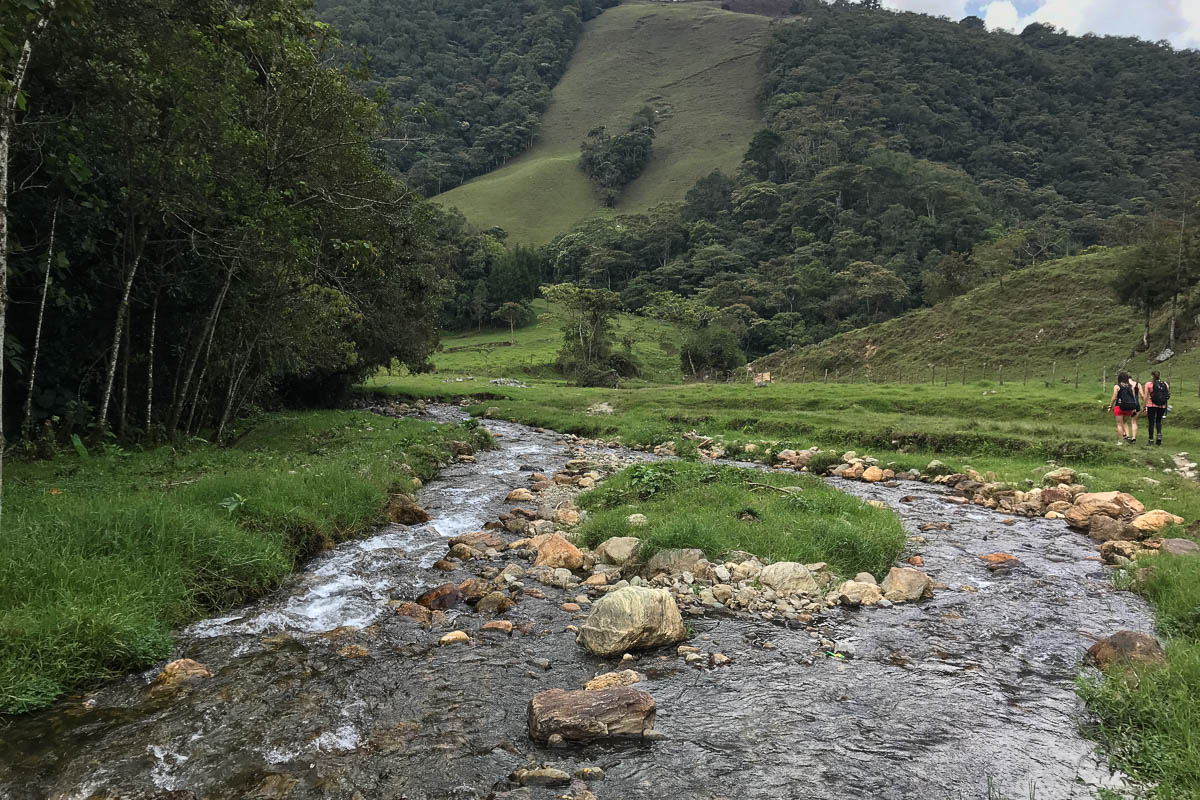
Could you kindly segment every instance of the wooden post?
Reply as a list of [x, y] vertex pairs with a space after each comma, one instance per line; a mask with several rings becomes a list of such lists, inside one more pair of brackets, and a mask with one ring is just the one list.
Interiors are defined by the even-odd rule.
[[828, 384], [828, 368], [826, 368], [824, 372], [824, 382]]
[[936, 386], [936, 366], [931, 364], [931, 384]]
[[1004, 385], [1003, 370], [1003, 363], [999, 367], [999, 385], [1002, 386]]
[[964, 363], [962, 371], [962, 385], [965, 386], [967, 378], [967, 368]]
[[1080, 371], [1078, 365], [1077, 366], [1077, 370], [1075, 378], [1075, 388], [1077, 391], [1079, 387], [1079, 383]]
[[1056, 361], [1052, 361], [1052, 366], [1051, 383], [1055, 382], [1056, 370]]

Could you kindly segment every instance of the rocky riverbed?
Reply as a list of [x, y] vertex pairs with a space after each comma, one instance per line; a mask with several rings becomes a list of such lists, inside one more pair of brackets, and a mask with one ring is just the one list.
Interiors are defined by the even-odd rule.
[[[587, 585], [597, 566], [535, 564], [543, 548], [513, 541], [570, 532], [574, 490], [644, 455], [498, 421], [487, 421], [499, 437], [497, 450], [464, 455], [427, 486], [419, 500], [432, 517], [429, 523], [392, 526], [319, 557], [275, 594], [238, 612], [196, 624], [181, 633], [170, 675], [160, 667], [65, 701], [44, 712], [0, 721], [0, 798], [30, 798], [343, 798], [347, 800], [523, 797], [686, 798], [986, 798], [989, 784], [1010, 797], [1093, 798], [1098, 787], [1123, 784], [1079, 729], [1086, 716], [1072, 689], [1079, 662], [1094, 641], [1120, 629], [1153, 630], [1152, 614], [1138, 596], [1113, 590], [1093, 541], [1056, 518], [1009, 516], [979, 505], [950, 502], [951, 486], [831, 478], [843, 490], [898, 510], [911, 536], [901, 569], [919, 568], [930, 580], [910, 602], [856, 605], [841, 600], [845, 576], [831, 576], [818, 593], [734, 599], [734, 593], [762, 579], [762, 568], [739, 556], [704, 567], [709, 594], [681, 604], [687, 641], [599, 656], [575, 642], [596, 604], [628, 582], [680, 595], [683, 569], [631, 580], [617, 571]], [[584, 713], [606, 714], [585, 696], [543, 695], [538, 708], [567, 703], [576, 717], [529, 731], [530, 699], [549, 690], [578, 690], [602, 674], [602, 684], [635, 716], [637, 736], [556, 741]], [[438, 586], [493, 583], [474, 603], [436, 599]], [[429, 413], [446, 420], [462, 416], [454, 407], [434, 407]], [[496, 539], [450, 540], [485, 529]], [[513, 489], [530, 490], [530, 502], [511, 498]], [[1000, 567], [984, 556], [1010, 555]]]

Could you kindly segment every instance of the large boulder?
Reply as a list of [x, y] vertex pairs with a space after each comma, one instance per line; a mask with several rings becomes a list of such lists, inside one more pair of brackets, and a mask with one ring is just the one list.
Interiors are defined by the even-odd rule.
[[596, 547], [595, 554], [602, 563], [623, 567], [635, 558], [637, 551], [641, 544], [641, 540], [636, 537], [613, 537], [606, 540]]
[[1132, 540], [1138, 538], [1137, 533], [1125, 521], [1102, 515], [1093, 515], [1088, 522], [1088, 535], [1093, 539], [1100, 542], [1119, 540]]
[[1193, 540], [1181, 538], [1166, 538], [1162, 542], [1158, 552], [1177, 556], [1200, 555], [1200, 546]]
[[924, 573], [916, 569], [905, 567], [893, 567], [883, 582], [882, 589], [885, 598], [894, 603], [899, 603], [919, 600], [932, 593], [932, 580]]
[[1154, 637], [1139, 632], [1124, 630], [1116, 633], [1095, 643], [1087, 652], [1088, 661], [1100, 668], [1106, 670], [1112, 667], [1125, 667], [1135, 665], [1161, 665], [1166, 663], [1166, 655]]
[[702, 550], [694, 548], [686, 549], [672, 549], [660, 551], [651, 557], [642, 573], [648, 578], [660, 573], [678, 574], [686, 571], [695, 573], [699, 564], [707, 561]]
[[1181, 525], [1185, 522], [1183, 518], [1162, 510], [1152, 510], [1135, 517], [1131, 524], [1133, 528], [1137, 530], [1141, 538], [1146, 538], [1159, 532], [1164, 528], [1170, 525]]
[[547, 566], [553, 568], [563, 568], [571, 570], [580, 569], [583, 564], [583, 556], [581, 550], [558, 534], [551, 534], [539, 545], [534, 566]]
[[1053, 487], [1062, 484], [1070, 485], [1075, 483], [1077, 475], [1074, 469], [1063, 467], [1042, 474], [1042, 481], [1043, 485]]
[[547, 743], [553, 735], [569, 741], [585, 741], [608, 737], [641, 736], [653, 730], [656, 713], [655, 699], [647, 692], [627, 686], [619, 686], [594, 691], [553, 689], [535, 694], [528, 704], [528, 730], [531, 740]]
[[764, 567], [759, 577], [762, 584], [774, 590], [781, 595], [808, 594], [815, 594], [821, 592], [821, 587], [813, 573], [806, 565], [796, 562], [777, 562]]
[[596, 655], [620, 654], [632, 649], [649, 647], [677, 642], [685, 638], [686, 633], [679, 610], [673, 597], [666, 590], [629, 586], [610, 592], [596, 602], [579, 633], [578, 643]]
[[1139, 515], [1145, 511], [1144, 506], [1132, 496], [1121, 492], [1104, 492], [1082, 493], [1075, 496], [1073, 506], [1063, 514], [1067, 522], [1071, 527], [1083, 530], [1088, 529], [1091, 518], [1098, 515], [1116, 518]]
[[871, 466], [863, 471], [862, 479], [867, 482], [873, 483], [881, 481], [885, 479], [885, 474], [883, 470], [876, 466]]

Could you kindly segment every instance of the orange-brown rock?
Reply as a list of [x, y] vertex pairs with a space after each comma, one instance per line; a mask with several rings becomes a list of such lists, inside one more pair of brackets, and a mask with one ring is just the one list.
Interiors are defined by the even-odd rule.
[[583, 564], [583, 556], [581, 551], [559, 534], [551, 534], [538, 548], [538, 554], [533, 566], [545, 566], [573, 570], [580, 569]]
[[1162, 510], [1152, 510], [1135, 517], [1130, 525], [1139, 532], [1141, 539], [1156, 534], [1169, 525], [1181, 525], [1185, 522], [1183, 518]]
[[414, 620], [426, 626], [430, 626], [432, 619], [430, 609], [410, 601], [404, 601], [397, 605], [396, 612], [398, 616]]
[[363, 658], [369, 656], [369, 651], [361, 645], [351, 644], [343, 647], [338, 650], [338, 655], [344, 658], [351, 659]]
[[431, 518], [427, 511], [418, 506], [411, 498], [403, 494], [396, 494], [391, 497], [387, 510], [388, 519], [393, 523], [407, 525], [415, 525], [427, 523]]
[[485, 550], [491, 548], [504, 548], [507, 543], [505, 539], [496, 534], [486, 531], [475, 531], [452, 538], [449, 542], [450, 545], [464, 544], [476, 550]]
[[454, 583], [446, 583], [424, 593], [416, 599], [416, 604], [432, 610], [445, 610], [453, 607], [462, 601], [462, 594]]
[[202, 679], [212, 677], [212, 673], [202, 664], [192, 659], [183, 658], [168, 662], [156, 677], [151, 686], [151, 693], [159, 693], [173, 690]]
[[586, 682], [584, 689], [588, 691], [595, 691], [620, 686], [628, 686], [639, 682], [643, 679], [639, 673], [630, 669], [619, 672], [610, 672], [599, 675]]
[[482, 631], [493, 632], [497, 632], [511, 635], [513, 628], [513, 622], [506, 620], [493, 620], [484, 624], [481, 628]]
[[1144, 633], [1127, 631], [1120, 631], [1094, 644], [1087, 652], [1088, 660], [1104, 671], [1114, 667], [1123, 667], [1139, 665], [1149, 665], [1158, 666], [1166, 663], [1166, 656], [1155, 638]]

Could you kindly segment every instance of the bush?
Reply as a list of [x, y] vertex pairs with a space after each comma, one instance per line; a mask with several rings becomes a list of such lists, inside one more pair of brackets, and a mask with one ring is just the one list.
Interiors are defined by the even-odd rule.
[[842, 463], [841, 454], [834, 451], [821, 451], [814, 454], [808, 462], [808, 468], [810, 472], [816, 475], [821, 475], [825, 474], [832, 468]]

